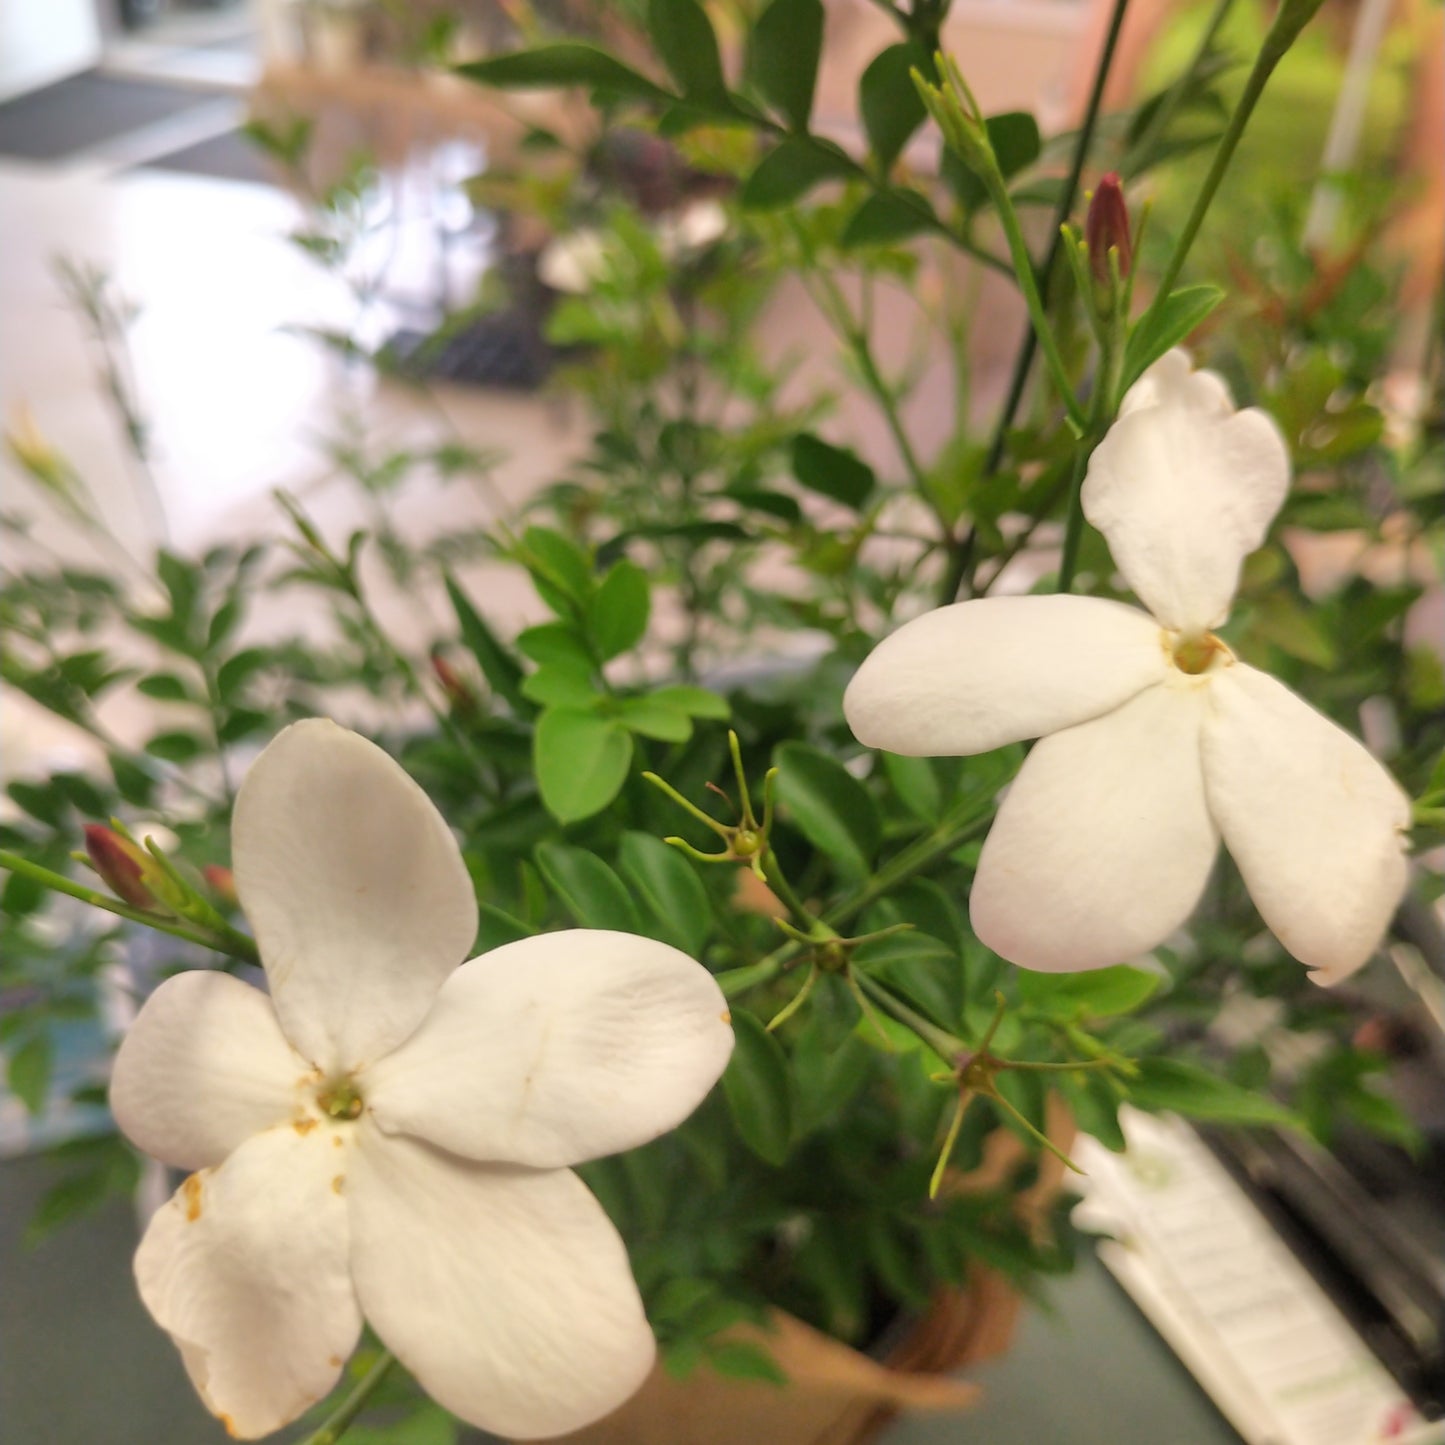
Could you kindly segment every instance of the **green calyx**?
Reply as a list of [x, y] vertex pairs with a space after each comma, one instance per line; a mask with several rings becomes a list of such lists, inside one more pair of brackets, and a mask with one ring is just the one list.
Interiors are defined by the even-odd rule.
[[360, 1117], [364, 1107], [364, 1100], [351, 1079], [347, 1078], [329, 1084], [317, 1096], [318, 1105], [329, 1118], [339, 1121], [351, 1121]]

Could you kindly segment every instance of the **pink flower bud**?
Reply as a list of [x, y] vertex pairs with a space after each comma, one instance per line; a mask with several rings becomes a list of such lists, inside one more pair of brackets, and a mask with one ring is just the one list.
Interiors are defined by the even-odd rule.
[[105, 825], [90, 824], [85, 826], [86, 851], [97, 873], [119, 899], [137, 908], [155, 911], [159, 905], [145, 882], [145, 859], [140, 850]]
[[217, 899], [227, 906], [233, 908], [238, 906], [239, 900], [236, 890], [232, 870], [216, 863], [203, 866], [202, 873], [206, 882]]
[[1092, 272], [1097, 281], [1107, 285], [1111, 278], [1108, 253], [1111, 248], [1117, 251], [1120, 278], [1129, 276], [1132, 265], [1132, 245], [1129, 216], [1119, 175], [1115, 172], [1110, 172], [1102, 177], [1092, 197], [1085, 221], [1085, 236]]
[[433, 652], [430, 658], [432, 669], [453, 708], [460, 712], [468, 711], [474, 706], [475, 702], [472, 692], [453, 666], [440, 652]]

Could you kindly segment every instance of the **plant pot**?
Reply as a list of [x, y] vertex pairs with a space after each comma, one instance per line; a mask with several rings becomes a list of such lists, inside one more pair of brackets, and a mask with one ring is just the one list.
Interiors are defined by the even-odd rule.
[[[788, 1377], [788, 1386], [726, 1378], [702, 1365], [684, 1380], [673, 1379], [658, 1365], [637, 1394], [611, 1415], [589, 1427], [560, 1438], [556, 1445], [829, 1445], [867, 1445], [902, 1411], [940, 1413], [964, 1410], [979, 1397], [979, 1386], [954, 1378], [956, 1372], [1004, 1353], [1011, 1344], [1023, 1302], [1019, 1292], [996, 1271], [976, 1265], [966, 1287], [942, 1290], [881, 1359], [875, 1359], [781, 1311], [773, 1312], [768, 1326], [741, 1326], [729, 1334], [767, 1349]], [[991, 1135], [979, 1168], [952, 1177], [947, 1187], [967, 1193], [1003, 1188], [1026, 1154], [1013, 1134], [1001, 1130]], [[1043, 1157], [1036, 1182], [1014, 1200], [1022, 1219], [1039, 1225], [1060, 1191], [1064, 1166], [1052, 1156]], [[1067, 1150], [1073, 1136], [1072, 1119], [1056, 1097], [1049, 1098], [1049, 1136]]]

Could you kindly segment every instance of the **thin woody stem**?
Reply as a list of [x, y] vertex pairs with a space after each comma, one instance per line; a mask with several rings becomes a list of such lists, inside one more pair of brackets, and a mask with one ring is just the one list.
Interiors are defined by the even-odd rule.
[[298, 1445], [336, 1445], [366, 1406], [397, 1358], [389, 1351], [384, 1351], [341, 1402], [336, 1409], [318, 1429], [306, 1437]]

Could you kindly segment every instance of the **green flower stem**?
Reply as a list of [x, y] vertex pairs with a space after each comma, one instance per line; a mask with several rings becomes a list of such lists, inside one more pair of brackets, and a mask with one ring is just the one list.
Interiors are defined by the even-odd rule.
[[802, 949], [800, 944], [789, 942], [752, 964], [728, 970], [715, 975], [715, 979], [725, 998], [732, 999], [754, 988], [774, 981]]
[[720, 837], [727, 839], [730, 831], [728, 827], [702, 810], [685, 797], [656, 773], [645, 770], [641, 775], [643, 779], [660, 791], [673, 802]]
[[880, 869], [870, 882], [838, 909], [824, 913], [824, 922], [834, 926], [849, 921], [902, 882], [986, 828], [992, 816], [990, 812], [963, 825], [942, 831], [936, 829], [902, 851]]
[[972, 1091], [961, 1087], [939, 1157], [929, 1181], [928, 1199], [936, 1199], [941, 1187], [964, 1120], [968, 1105], [972, 1098]]
[[883, 377], [877, 365], [866, 330], [857, 323], [846, 300], [830, 275], [821, 270], [815, 275], [820, 294], [815, 297], [820, 310], [848, 349], [866, 386], [874, 398], [897, 448], [914, 489], [925, 503], [931, 497], [925, 473], [902, 422], [896, 394]]
[[395, 1356], [389, 1351], [383, 1351], [377, 1359], [323, 1424], [303, 1440], [298, 1445], [336, 1445], [366, 1406], [395, 1361]]
[[1081, 442], [1076, 449], [1069, 487], [1069, 506], [1056, 589], [1061, 594], [1071, 590], [1077, 567], [1078, 554], [1081, 542], [1083, 521], [1081, 490], [1093, 444], [1086, 445]]
[[1013, 1071], [1045, 1072], [1070, 1072], [1082, 1070], [1107, 1069], [1115, 1067], [1115, 1059], [1100, 1057], [1084, 1061], [1063, 1061], [1041, 1062], [1013, 1060], [1000, 1060], [999, 1064], [1001, 1068]]
[[1216, 148], [1212, 163], [1158, 285], [1154, 302], [1139, 323], [1141, 327], [1149, 323], [1167, 301], [1256, 105], [1279, 62], [1320, 7], [1322, 0], [1283, 0], [1262, 45], [1228, 125]]
[[795, 917], [805, 932], [821, 941], [833, 933], [807, 907], [784, 874], [775, 851], [770, 847], [765, 847], [760, 861], [766, 883]]
[[969, 1053], [968, 1045], [956, 1036], [942, 1029], [910, 1007], [879, 982], [860, 970], [854, 970], [853, 975], [862, 993], [886, 1013], [913, 1032], [946, 1062], [953, 1062]]
[[[901, 852], [881, 868], [871, 881], [844, 905], [824, 912], [821, 922], [832, 928], [847, 922], [908, 878], [985, 828], [992, 814], [986, 814], [963, 825], [943, 831], [935, 830]], [[754, 988], [774, 981], [800, 952], [801, 945], [790, 941], [754, 963], [720, 973], [714, 976], [725, 997], [734, 998]]]
[[0, 868], [30, 879], [53, 891], [61, 893], [134, 922], [250, 963], [260, 963], [260, 958], [254, 940], [227, 925], [210, 930], [204, 930], [137, 908], [5, 850], [0, 850]]
[[1032, 259], [1016, 212], [1001, 174], [994, 165], [980, 177], [989, 190], [1003, 228], [1021, 292], [1028, 310], [1034, 334], [1070, 421], [1080, 433], [1087, 421], [1075, 394], [1050, 324]]
[[[1068, 174], [1054, 214], [1049, 250], [1038, 272], [1040, 299], [1047, 306], [1052, 278], [1062, 242], [1062, 228], [1072, 213], [1083, 169], [1091, 147], [1128, 0], [1115, 0], [1109, 26], [1096, 68], [1083, 120], [1077, 136]], [[1020, 405], [1037, 346], [1037, 334], [1031, 327], [1025, 334], [1017, 354], [1006, 400], [996, 425], [984, 468], [984, 475], [988, 476], [998, 469], [1006, 444], [1008, 431]]]
[[1064, 594], [1070, 591], [1075, 577], [1083, 530], [1082, 489], [1090, 457], [1107, 430], [1118, 404], [1114, 394], [1117, 388], [1118, 368], [1124, 352], [1124, 331], [1127, 321], [1122, 307], [1117, 307], [1109, 325], [1100, 332], [1100, 351], [1093, 402], [1088, 427], [1076, 446], [1068, 494], [1069, 504], [1056, 591]]
[[1002, 1023], [1007, 1009], [1007, 1001], [1002, 992], [996, 990], [994, 995], [995, 1001], [995, 1011], [992, 1018], [974, 1052], [978, 1060], [986, 1060], [990, 1046]]
[[1067, 1168], [1081, 1175], [1085, 1173], [1070, 1157], [1033, 1124], [1011, 1103], [995, 1089], [991, 1088], [984, 1093], [994, 1104], [1006, 1112], [1042, 1147], [1046, 1149], [1062, 1162]]

